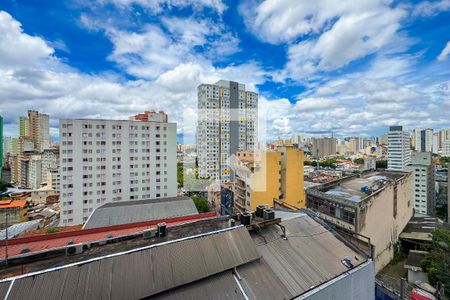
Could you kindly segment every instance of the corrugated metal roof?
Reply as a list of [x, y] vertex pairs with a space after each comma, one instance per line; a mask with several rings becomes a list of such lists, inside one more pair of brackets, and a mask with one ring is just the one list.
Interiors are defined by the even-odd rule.
[[[26, 232], [30, 230], [33, 230], [38, 228], [41, 222], [41, 220], [33, 220], [31, 221], [30, 221], [19, 223], [14, 224], [8, 227], [8, 239], [14, 238], [15, 237], [22, 233]], [[2, 229], [4, 230], [0, 230], [0, 240], [2, 240], [6, 239], [6, 229]]]
[[198, 212], [192, 199], [183, 195], [182, 197], [176, 197], [152, 199], [133, 201], [123, 201], [104, 204], [93, 211], [83, 228], [87, 229], [103, 227], [154, 220], [198, 214]]
[[[292, 297], [300, 295], [314, 286], [317, 286], [349, 270], [341, 261], [346, 257], [351, 258], [354, 267], [366, 261], [366, 258], [351, 249], [338, 239], [328, 230], [307, 215], [300, 217], [282, 222], [286, 229], [287, 240], [281, 238], [282, 231], [279, 227], [273, 226], [262, 231], [259, 235], [255, 235], [253, 238], [257, 246], [258, 251], [267, 265], [286, 287]], [[257, 278], [249, 276], [247, 282], [254, 282]]]
[[[238, 266], [258, 259], [259, 255], [251, 238], [245, 227], [236, 227], [156, 245], [77, 263], [71, 265], [9, 279], [6, 282], [14, 280], [8, 299], [35, 299], [36, 295], [44, 299], [137, 299], [152, 295], [223, 272]], [[0, 281], [0, 290], [6, 284]]]

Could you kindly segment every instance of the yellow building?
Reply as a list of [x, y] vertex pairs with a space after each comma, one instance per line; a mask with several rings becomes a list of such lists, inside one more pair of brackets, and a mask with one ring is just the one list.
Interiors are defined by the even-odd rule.
[[303, 152], [292, 146], [281, 146], [275, 151], [255, 151], [257, 152], [246, 151], [238, 152], [237, 157], [240, 163], [235, 167], [234, 186], [234, 201], [236, 212], [255, 211], [257, 206], [265, 204], [272, 208], [276, 204], [284, 206], [295, 210], [306, 207], [303, 177], [303, 165], [304, 157]]
[[281, 194], [277, 203], [295, 209], [305, 208], [306, 206], [304, 184], [304, 153], [293, 146], [282, 146], [277, 149], [281, 154]]

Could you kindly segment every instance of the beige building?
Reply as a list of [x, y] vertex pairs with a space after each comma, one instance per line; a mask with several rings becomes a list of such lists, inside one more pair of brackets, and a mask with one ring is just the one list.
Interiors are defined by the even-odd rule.
[[337, 142], [335, 138], [324, 137], [322, 138], [313, 138], [312, 141], [312, 156], [314, 157], [321, 158], [332, 155], [336, 154], [336, 146]]
[[411, 189], [412, 179], [410, 174], [405, 172], [383, 172], [371, 171], [360, 176], [356, 175], [344, 178], [338, 181], [307, 189], [307, 206], [317, 212], [320, 217], [336, 225], [337, 228], [352, 233], [356, 233], [355, 238], [366, 240], [362, 236], [370, 238], [370, 243], [374, 246], [373, 255], [377, 272], [387, 265], [394, 258], [394, 251], [400, 234], [413, 215], [412, 193]]

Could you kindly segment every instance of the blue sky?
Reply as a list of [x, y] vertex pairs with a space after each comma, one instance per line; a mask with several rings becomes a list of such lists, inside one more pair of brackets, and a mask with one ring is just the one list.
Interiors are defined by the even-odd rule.
[[236, 80], [246, 84], [247, 88], [260, 93], [260, 113], [265, 118], [268, 138], [287, 137], [296, 133], [318, 134], [333, 131], [335, 135], [377, 135], [385, 131], [387, 126], [400, 124], [409, 129], [419, 127], [450, 128], [450, 0], [414, 1], [366, 0], [362, 1], [302, 0], [234, 1], [212, 0], [117, 0], [23, 1], [3, 0], [0, 5], [0, 113], [5, 118], [5, 135], [17, 135], [17, 116], [25, 115], [27, 109], [37, 109], [51, 115], [52, 135], [57, 136], [58, 119], [71, 117], [122, 118], [147, 109], [165, 110], [178, 125], [178, 131], [191, 141], [195, 131], [196, 86], [201, 83], [212, 83], [220, 79]]

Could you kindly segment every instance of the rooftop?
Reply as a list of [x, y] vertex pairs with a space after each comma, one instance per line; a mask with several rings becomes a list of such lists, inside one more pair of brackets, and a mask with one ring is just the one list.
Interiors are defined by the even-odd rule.
[[[68, 264], [10, 278], [0, 281], [0, 298], [4, 297], [9, 289], [8, 299], [28, 299], [35, 295], [48, 299], [74, 298], [81, 299], [116, 298], [136, 299], [150, 296], [159, 299], [209, 299], [213, 298], [252, 299], [288, 299], [304, 294], [352, 270], [372, 264], [363, 253], [356, 250], [311, 217], [305, 214], [288, 215], [280, 225], [273, 225], [251, 234], [242, 226], [214, 229], [199, 233], [189, 228], [186, 237], [119, 251], [109, 254], [70, 263], [70, 257], [65, 257]], [[286, 238], [282, 237], [284, 227]], [[209, 220], [212, 226], [215, 220]]]
[[433, 217], [413, 217], [408, 223], [400, 235], [400, 239], [408, 240], [412, 240], [426, 242], [432, 242], [432, 232], [437, 229], [442, 228], [446, 228], [450, 230], [450, 225], [437, 218]]
[[111, 226], [125, 224], [169, 218], [198, 214], [198, 211], [192, 199], [186, 196], [182, 196], [180, 197], [175, 197], [152, 199], [133, 201], [124, 201], [107, 203], [95, 209], [90, 216], [83, 228], [88, 229]]
[[351, 202], [358, 203], [375, 193], [383, 189], [388, 182], [399, 179], [405, 176], [407, 173], [400, 172], [380, 171], [373, 171], [371, 172], [367, 172], [359, 176], [348, 177], [322, 185], [317, 187], [313, 187], [312, 190], [320, 191], [324, 194], [346, 200]]

